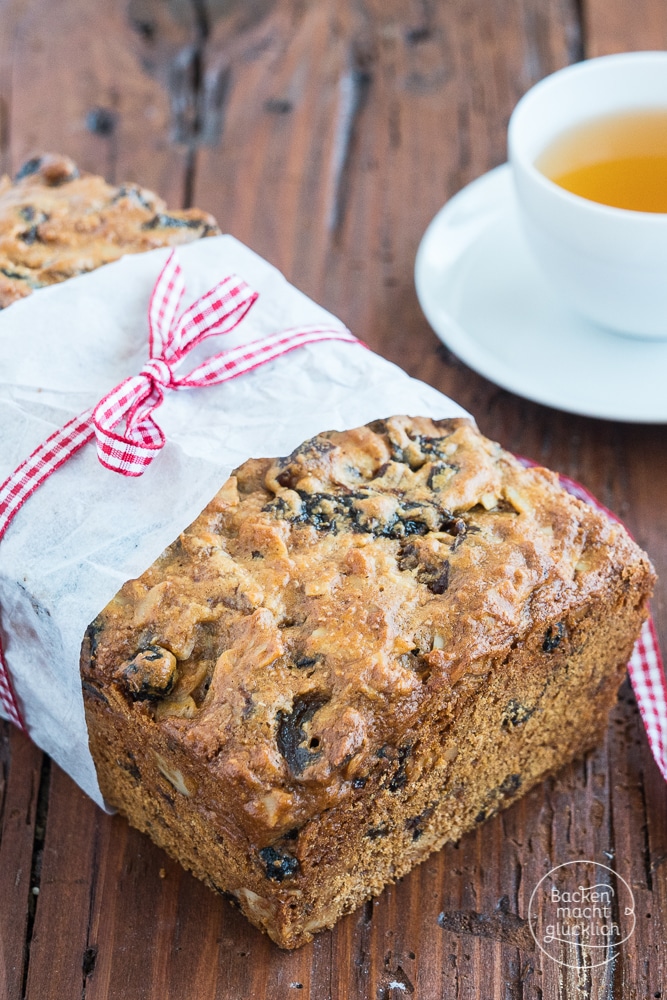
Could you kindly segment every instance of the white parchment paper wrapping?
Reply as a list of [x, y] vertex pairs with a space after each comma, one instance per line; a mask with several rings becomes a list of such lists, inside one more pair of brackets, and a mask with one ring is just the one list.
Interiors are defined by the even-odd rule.
[[[99, 804], [104, 806], [89, 751], [79, 676], [79, 650], [85, 628], [127, 579], [140, 574], [200, 511], [235, 467], [247, 458], [287, 454], [303, 440], [323, 430], [349, 428], [396, 413], [442, 417], [467, 415], [456, 403], [361, 346], [330, 342], [307, 346], [222, 386], [170, 393], [156, 416], [168, 437], [165, 448], [141, 478], [128, 479], [101, 467], [91, 442], [44, 483], [18, 513], [0, 545], [0, 626], [7, 664], [30, 736]], [[147, 309], [151, 290], [169, 251], [161, 250], [129, 257], [35, 294], [0, 313], [0, 483], [53, 431], [97, 401], [124, 378], [139, 372], [148, 355]], [[332, 322], [333, 317], [286, 282], [277, 270], [230, 236], [222, 236], [183, 246], [178, 253], [187, 283], [185, 306], [229, 273], [240, 274], [261, 296], [240, 327], [228, 336], [210, 339], [183, 363], [187, 371], [206, 355], [296, 325]]]

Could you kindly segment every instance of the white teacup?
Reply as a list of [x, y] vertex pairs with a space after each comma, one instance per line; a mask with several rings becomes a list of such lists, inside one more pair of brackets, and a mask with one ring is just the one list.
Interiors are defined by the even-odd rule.
[[667, 109], [667, 52], [642, 52], [605, 56], [568, 67], [542, 80], [521, 99], [511, 116], [508, 137], [509, 153], [523, 225], [532, 250], [552, 286], [572, 308], [601, 325], [634, 337], [667, 338], [667, 213], [640, 212], [608, 206], [574, 195], [550, 180], [534, 166], [537, 159], [560, 134], [593, 118], [634, 110]]

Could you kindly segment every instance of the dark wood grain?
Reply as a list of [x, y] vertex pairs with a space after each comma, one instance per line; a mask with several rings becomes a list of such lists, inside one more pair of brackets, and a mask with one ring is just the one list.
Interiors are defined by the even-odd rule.
[[[41, 856], [38, 905], [36, 909], [30, 944], [30, 960], [26, 982], [26, 996], [44, 1000], [78, 996], [84, 987], [87, 969], [95, 962], [95, 947], [88, 944], [90, 921], [91, 900], [100, 836], [96, 806], [54, 765], [48, 792], [48, 809]], [[58, 940], [54, 940], [54, 928], [58, 928]]]
[[[48, 766], [43, 768], [43, 756], [33, 744], [7, 724], [0, 721], [0, 994], [12, 998], [22, 996], [29, 955], [30, 942], [37, 897], [32, 891], [39, 888], [39, 867], [45, 820], [44, 797], [48, 780]], [[42, 808], [38, 810], [42, 790]]]
[[[27, 156], [49, 147], [70, 154], [86, 168], [153, 187], [175, 205], [194, 202], [217, 215], [221, 225], [281, 267], [290, 279], [337, 314], [379, 352], [459, 400], [493, 439], [582, 481], [623, 518], [667, 582], [667, 443], [664, 428], [631, 426], [569, 415], [519, 399], [475, 374], [440, 345], [420, 312], [412, 280], [415, 252], [427, 223], [448, 197], [473, 178], [504, 160], [506, 122], [517, 99], [538, 78], [584, 55], [666, 45], [667, 15], [659, 0], [501, 0], [443, 4], [430, 0], [171, 0], [58, 0], [0, 0], [0, 166], [11, 171]], [[447, 846], [406, 877], [296, 953], [284, 953], [119, 817], [107, 817], [18, 733], [0, 729], [0, 996], [97, 1000], [188, 998], [379, 1000], [496, 997], [506, 1000], [649, 998], [667, 995], [667, 792], [648, 749], [631, 690], [624, 686], [604, 744], [457, 843]], [[637, 929], [613, 963], [592, 972], [564, 969], [540, 954], [526, 926], [531, 890], [551, 867], [581, 857], [612, 866], [630, 883], [637, 902]], [[667, 583], [661, 581], [652, 606], [663, 647], [667, 649]], [[554, 363], [568, 364], [554, 344]]]

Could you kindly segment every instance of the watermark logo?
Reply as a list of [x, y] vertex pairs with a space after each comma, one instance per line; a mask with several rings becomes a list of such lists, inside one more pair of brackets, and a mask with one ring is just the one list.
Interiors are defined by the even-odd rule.
[[617, 873], [607, 866], [591, 861], [580, 860], [565, 863], [554, 868], [543, 877], [534, 889], [529, 902], [528, 915], [529, 927], [538, 946], [547, 956], [562, 966], [579, 969], [583, 967], [592, 968], [607, 964], [618, 955], [619, 947], [631, 937], [635, 928], [635, 901], [629, 884]]

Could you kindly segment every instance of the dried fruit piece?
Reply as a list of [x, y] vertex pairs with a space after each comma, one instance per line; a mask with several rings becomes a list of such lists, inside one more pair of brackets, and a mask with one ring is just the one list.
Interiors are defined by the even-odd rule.
[[115, 675], [132, 699], [138, 701], [156, 701], [170, 693], [176, 680], [176, 659], [173, 653], [157, 645], [149, 645], [119, 667]]
[[554, 651], [559, 645], [565, 634], [565, 626], [563, 622], [559, 622], [554, 626], [549, 626], [546, 633], [542, 647], [545, 652], [550, 653]]
[[312, 720], [316, 712], [329, 700], [328, 696], [315, 694], [296, 698], [291, 713], [279, 712], [277, 739], [278, 747], [294, 777], [300, 776], [306, 768], [320, 757], [319, 739], [310, 740], [304, 727]]
[[277, 850], [273, 846], [269, 846], [259, 851], [259, 856], [264, 864], [266, 876], [272, 880], [281, 883], [284, 879], [293, 877], [299, 868], [299, 863], [297, 859], [287, 852]]

